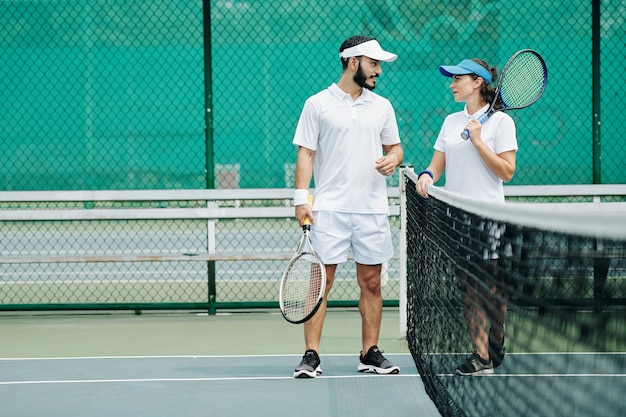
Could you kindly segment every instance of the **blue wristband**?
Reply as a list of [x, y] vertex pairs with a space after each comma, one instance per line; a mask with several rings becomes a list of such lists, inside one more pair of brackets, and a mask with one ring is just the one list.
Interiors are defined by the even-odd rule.
[[429, 175], [434, 181], [434, 173], [433, 175], [432, 171], [426, 169], [426, 170], [421, 171], [418, 175], [418, 179], [424, 174], [425, 174]]

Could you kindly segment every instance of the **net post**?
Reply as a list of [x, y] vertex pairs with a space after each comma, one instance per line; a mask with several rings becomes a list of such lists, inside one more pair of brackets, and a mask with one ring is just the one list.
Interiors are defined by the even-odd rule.
[[399, 314], [399, 330], [401, 339], [406, 339], [407, 329], [407, 246], [406, 229], [407, 221], [406, 188], [405, 171], [413, 171], [412, 166], [401, 166], [399, 178], [400, 219], [399, 252]]
[[380, 278], [381, 284], [381, 288], [383, 288], [387, 286], [389, 281], [389, 263], [387, 262], [383, 262], [381, 266], [381, 280]]
[[[216, 290], [215, 267], [215, 261], [207, 261], [207, 274], [208, 310], [209, 315], [216, 315]], [[207, 219], [207, 254], [214, 254], [216, 246], [215, 231], [215, 219]], [[213, 201], [207, 201], [207, 208], [214, 208], [219, 205]]]

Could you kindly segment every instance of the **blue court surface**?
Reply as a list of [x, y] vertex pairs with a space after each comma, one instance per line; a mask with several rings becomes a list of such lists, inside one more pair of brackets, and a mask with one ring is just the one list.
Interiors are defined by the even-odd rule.
[[[359, 373], [357, 369], [360, 346], [360, 316], [356, 309], [331, 309], [328, 313], [321, 345], [322, 375], [314, 379], [294, 379], [291, 374], [303, 355], [302, 326], [286, 323], [277, 311], [208, 314], [189, 312], [148, 313], [135, 316], [132, 312], [38, 313], [0, 313], [0, 417], [162, 417], [205, 416], [238, 417], [245, 416], [432, 417], [441, 415], [427, 394], [404, 340], [399, 335], [397, 310], [385, 309], [379, 344], [386, 357], [401, 366], [401, 374], [389, 376]], [[618, 354], [541, 354], [509, 353], [501, 367], [492, 375], [464, 377], [454, 375], [454, 367], [463, 360], [464, 355], [440, 354], [436, 377], [450, 392], [457, 406], [468, 415], [483, 416], [486, 409], [497, 410], [497, 416], [552, 416], [554, 409], [567, 410], [567, 416], [618, 417], [626, 414], [626, 371], [610, 365]], [[599, 403], [589, 399], [600, 397], [613, 399]]]
[[293, 379], [293, 371], [304, 354], [303, 327], [285, 322], [279, 311], [222, 312], [212, 316], [202, 312], [146, 312], [138, 316], [130, 312], [0, 313], [0, 417], [100, 417], [166, 417], [317, 416], [366, 417], [439, 416], [438, 410], [427, 395], [405, 340], [400, 337], [398, 309], [384, 310], [379, 345], [386, 357], [401, 366], [401, 374], [389, 376], [359, 373], [357, 369], [361, 340], [361, 321], [358, 309], [331, 309], [327, 315], [321, 347], [322, 375], [314, 379]]
[[0, 406], [3, 416], [20, 417], [55, 416], [216, 416], [231, 417], [250, 416], [260, 417], [291, 416], [439, 416], [438, 412], [425, 393], [421, 380], [409, 354], [392, 354], [387, 357], [402, 367], [402, 374], [385, 376], [356, 372], [357, 358], [353, 355], [322, 355], [323, 374], [315, 379], [294, 379], [290, 374], [301, 357], [288, 355], [232, 356], [95, 357], [74, 358], [0, 359]]

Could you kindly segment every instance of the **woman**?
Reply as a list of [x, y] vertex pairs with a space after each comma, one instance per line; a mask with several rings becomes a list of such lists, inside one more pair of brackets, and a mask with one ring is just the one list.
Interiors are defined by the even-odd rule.
[[[455, 66], [442, 66], [438, 69], [444, 76], [452, 78], [450, 86], [455, 102], [465, 102], [464, 110], [448, 115], [444, 121], [434, 147], [435, 151], [428, 167], [419, 174], [416, 189], [422, 197], [428, 198], [426, 186], [439, 180], [445, 170], [446, 175], [445, 190], [486, 201], [504, 202], [503, 183], [511, 180], [515, 172], [517, 145], [515, 125], [510, 116], [503, 112], [496, 112], [482, 125], [477, 118], [486, 112], [495, 96], [495, 89], [491, 83], [497, 78], [497, 70], [480, 59], [465, 59]], [[495, 367], [499, 366], [504, 356], [504, 319], [507, 307], [505, 298], [495, 281], [495, 268], [486, 268], [491, 294], [485, 294], [478, 282], [472, 282], [463, 274], [465, 315], [474, 351], [456, 370], [456, 374], [465, 375], [492, 373]], [[490, 234], [489, 246], [498, 250], [491, 250], [482, 257], [490, 263], [495, 263], [499, 253], [503, 253], [499, 239], [505, 231], [504, 225], [490, 224], [477, 225], [478, 228], [488, 229]], [[469, 133], [469, 140], [461, 138], [461, 134], [466, 129]], [[490, 323], [490, 330], [485, 328]]]

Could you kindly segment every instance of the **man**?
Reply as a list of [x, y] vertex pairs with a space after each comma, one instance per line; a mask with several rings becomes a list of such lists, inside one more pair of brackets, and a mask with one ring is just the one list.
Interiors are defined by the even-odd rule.
[[[327, 297], [333, 283], [337, 265], [346, 261], [350, 247], [355, 258], [357, 279], [360, 289], [359, 309], [362, 319], [362, 349], [358, 371], [385, 374], [399, 373], [399, 367], [388, 361], [377, 347], [382, 313], [382, 299], [380, 279], [382, 264], [393, 256], [385, 176], [390, 176], [401, 163], [404, 157], [394, 110], [389, 100], [373, 93], [378, 77], [382, 74], [381, 63], [395, 61], [397, 55], [384, 51], [375, 38], [355, 36], [344, 41], [340, 48], [340, 58], [343, 70], [340, 80], [307, 100], [302, 111], [293, 140], [298, 147], [294, 195], [295, 215], [301, 226], [307, 217], [313, 224], [311, 232], [312, 243], [326, 267], [327, 283], [324, 301], [316, 314], [304, 324], [305, 354], [293, 373], [296, 378], [313, 378], [321, 373], [319, 347], [326, 310]], [[315, 182], [315, 191], [313, 207], [308, 206], [307, 198], [313, 174]]]

